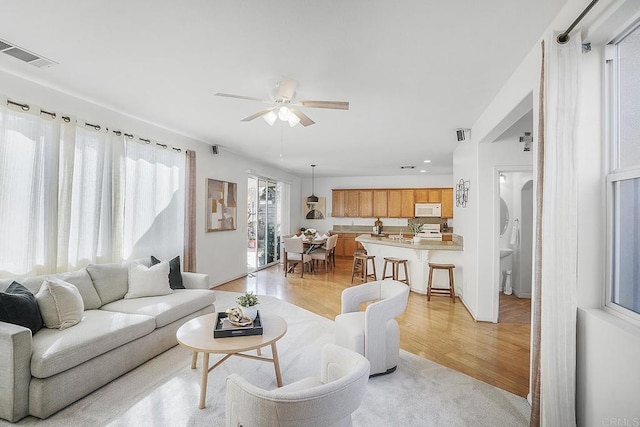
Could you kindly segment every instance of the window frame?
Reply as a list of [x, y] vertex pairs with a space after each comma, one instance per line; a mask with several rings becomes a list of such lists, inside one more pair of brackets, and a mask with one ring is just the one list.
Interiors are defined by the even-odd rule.
[[620, 152], [620, 105], [618, 96], [619, 90], [618, 45], [629, 35], [636, 31], [640, 31], [640, 19], [621, 33], [605, 46], [603, 82], [604, 112], [604, 125], [605, 147], [604, 151], [606, 196], [606, 259], [605, 268], [606, 274], [603, 307], [606, 311], [640, 326], [640, 313], [624, 307], [613, 302], [614, 271], [615, 267], [614, 252], [614, 243], [617, 236], [615, 217], [616, 208], [615, 191], [616, 184], [627, 180], [640, 178], [640, 165], [619, 168]]

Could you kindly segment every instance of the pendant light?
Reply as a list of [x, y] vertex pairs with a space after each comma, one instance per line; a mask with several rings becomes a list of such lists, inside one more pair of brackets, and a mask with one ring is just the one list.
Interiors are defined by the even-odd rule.
[[311, 165], [312, 169], [312, 195], [308, 196], [306, 200], [307, 204], [317, 204], [319, 200], [317, 196], [314, 193], [314, 170], [316, 165]]

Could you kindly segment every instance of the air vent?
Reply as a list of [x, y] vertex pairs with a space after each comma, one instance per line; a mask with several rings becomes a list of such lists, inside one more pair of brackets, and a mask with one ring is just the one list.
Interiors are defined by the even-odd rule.
[[21, 60], [39, 68], [51, 66], [57, 64], [56, 62], [35, 54], [26, 50], [16, 46], [4, 40], [0, 40], [0, 52], [4, 53], [17, 59]]
[[416, 167], [412, 165], [405, 165], [400, 167], [402, 168], [400, 169], [413, 169]]

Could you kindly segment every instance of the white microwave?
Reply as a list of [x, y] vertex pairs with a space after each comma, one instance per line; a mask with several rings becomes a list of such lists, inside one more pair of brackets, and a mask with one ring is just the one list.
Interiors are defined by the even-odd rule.
[[415, 203], [415, 217], [441, 217], [441, 203]]

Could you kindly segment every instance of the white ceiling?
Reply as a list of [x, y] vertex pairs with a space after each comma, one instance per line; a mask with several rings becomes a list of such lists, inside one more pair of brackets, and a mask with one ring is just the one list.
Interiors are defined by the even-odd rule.
[[[310, 163], [317, 164], [316, 176], [343, 176], [420, 174], [424, 159], [433, 160], [427, 167], [429, 174], [451, 173], [456, 128], [470, 128], [567, 0], [450, 0], [370, 1], [250, 0], [234, 1], [192, 0], [185, 2], [166, 0], [106, 1], [50, 0], [2, 2], [0, 17], [0, 38], [60, 63], [41, 70], [0, 53], [0, 68], [117, 110], [303, 176], [310, 175]], [[213, 96], [217, 91], [264, 98], [282, 75], [299, 80], [298, 99], [350, 101], [350, 110], [303, 109], [317, 124], [307, 127], [269, 126], [262, 118], [246, 123], [239, 120], [263, 108], [263, 104]], [[400, 171], [400, 165], [417, 165], [414, 171]]]

